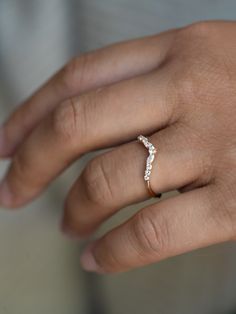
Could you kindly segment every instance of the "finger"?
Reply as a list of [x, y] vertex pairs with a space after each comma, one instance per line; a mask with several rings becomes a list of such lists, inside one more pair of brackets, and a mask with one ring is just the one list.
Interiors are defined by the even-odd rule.
[[[166, 124], [177, 115], [177, 111], [174, 112], [170, 102], [167, 103], [167, 88], [165, 84], [164, 72], [160, 71], [122, 82], [105, 88], [99, 92], [91, 92], [80, 97], [69, 100], [60, 106], [35, 129], [22, 145], [15, 155], [0, 192], [1, 202], [6, 206], [15, 207], [23, 204], [34, 197], [47, 186], [47, 184], [76, 158], [80, 155], [91, 150], [113, 145], [130, 140], [136, 137], [139, 131], [146, 134], [161, 126]], [[7, 203], [4, 199], [7, 187], [7, 191], [11, 191], [11, 205], [8, 197]], [[158, 94], [158, 106], [157, 103], [157, 92]], [[145, 85], [150, 86], [145, 89]]]
[[87, 270], [101, 272], [118, 272], [127, 270], [160, 261], [160, 260], [199, 248], [229, 240], [233, 238], [233, 232], [232, 223], [228, 215], [223, 215], [221, 211], [224, 205], [214, 193], [214, 189], [209, 187], [204, 187], [157, 203], [142, 210], [125, 223], [109, 232], [86, 249], [81, 258], [82, 266]]
[[45, 116], [59, 103], [69, 97], [80, 94], [92, 89], [109, 84], [147, 72], [158, 66], [164, 59], [171, 41], [174, 31], [161, 34], [157, 36], [152, 36], [113, 45], [107, 47], [93, 52], [87, 53], [76, 58], [71, 61], [21, 106], [16, 110], [12, 114], [1, 129], [0, 136], [0, 155], [3, 157], [11, 156], [22, 141], [41, 120]]
[[[79, 236], [83, 236], [91, 233], [106, 219], [117, 211], [126, 206], [149, 198], [149, 194], [144, 179], [144, 171], [148, 152], [142, 144], [136, 141], [131, 143], [125, 144], [106, 153], [98, 156], [89, 162], [80, 176], [71, 189], [65, 203], [65, 210], [62, 224], [65, 232]], [[151, 181], [152, 188], [157, 194], [187, 186], [195, 182], [195, 186], [204, 184], [210, 180], [211, 170], [209, 157], [204, 149], [200, 150], [195, 148], [201, 144], [196, 145], [196, 141], [192, 137], [179, 127], [173, 125], [152, 135], [149, 140], [157, 149], [157, 154], [152, 166]]]

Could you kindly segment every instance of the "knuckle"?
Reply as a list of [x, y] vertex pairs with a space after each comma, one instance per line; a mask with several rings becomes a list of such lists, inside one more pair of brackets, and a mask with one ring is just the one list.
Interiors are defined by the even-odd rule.
[[212, 30], [212, 26], [214, 23], [210, 21], [200, 21], [193, 23], [187, 26], [182, 29], [184, 33], [189, 33], [194, 36], [201, 37], [209, 36], [209, 32]]
[[82, 56], [72, 58], [71, 60], [64, 68], [61, 76], [63, 88], [70, 93], [74, 93], [78, 91], [78, 89], [83, 89], [86, 79], [90, 62], [90, 56], [87, 52], [87, 54], [80, 55]]
[[175, 105], [175, 110], [181, 111], [182, 115], [190, 106], [190, 104], [194, 104], [197, 103], [195, 98], [199, 96], [199, 77], [203, 78], [205, 76], [203, 67], [198, 65], [198, 61], [195, 59], [193, 61], [191, 57], [187, 56], [185, 59], [178, 64], [169, 82], [169, 84], [172, 89], [174, 97], [172, 101]]
[[86, 193], [88, 199], [93, 203], [99, 206], [104, 206], [108, 207], [112, 205], [114, 197], [114, 193], [111, 180], [110, 170], [107, 166], [104, 158], [98, 157], [88, 163], [84, 170], [82, 174], [82, 178]]
[[[178, 56], [178, 62], [176, 65], [176, 70], [173, 77], [179, 97], [178, 100], [188, 105], [193, 101], [199, 104], [199, 97], [203, 98], [210, 95], [208, 94], [212, 91], [212, 81], [209, 81], [209, 73], [217, 79], [218, 74], [221, 73], [221, 67], [217, 59], [215, 51], [212, 48], [210, 42], [214, 36], [215, 26], [213, 22], [204, 21], [195, 23], [182, 28], [178, 33], [178, 39], [176, 42], [176, 48], [174, 51]], [[209, 93], [207, 92], [209, 88]]]
[[77, 112], [75, 102], [73, 99], [70, 99], [59, 105], [56, 109], [52, 114], [52, 118], [51, 125], [53, 131], [58, 139], [63, 141], [66, 143], [69, 139], [70, 141], [73, 139], [77, 129]]
[[195, 91], [196, 87], [195, 86], [195, 80], [194, 80], [192, 75], [189, 75], [188, 71], [187, 73], [181, 73], [178, 78], [175, 82], [176, 93], [178, 101], [175, 102], [180, 103], [181, 103], [184, 105], [191, 103], [194, 99]]
[[146, 213], [142, 211], [140, 211], [134, 220], [133, 229], [133, 233], [138, 246], [137, 250], [139, 250], [141, 256], [148, 254], [152, 256], [161, 257], [164, 253], [167, 247], [168, 237], [168, 229], [167, 225], [163, 218], [161, 224], [158, 217], [159, 222], [158, 223], [154, 214], [150, 211]]
[[214, 157], [209, 151], [209, 144], [207, 140], [198, 132], [190, 127], [189, 123], [183, 121], [179, 121], [174, 127], [175, 134], [178, 134], [178, 147], [189, 147], [186, 150], [186, 155], [182, 157], [184, 162], [186, 171], [191, 175], [191, 183], [184, 187], [195, 187], [204, 185], [208, 183], [212, 180], [214, 168], [213, 169]]
[[175, 93], [177, 101], [175, 102], [179, 105], [184, 108], [185, 114], [196, 109], [200, 110], [201, 104], [205, 104], [209, 97], [213, 98], [213, 93], [215, 90], [215, 83], [209, 82], [209, 72], [212, 77], [218, 80], [221, 72], [218, 65], [216, 66], [215, 60], [214, 56], [209, 54], [208, 56], [203, 55], [200, 51], [198, 56], [190, 51], [188, 56], [184, 60], [178, 67], [172, 78]]

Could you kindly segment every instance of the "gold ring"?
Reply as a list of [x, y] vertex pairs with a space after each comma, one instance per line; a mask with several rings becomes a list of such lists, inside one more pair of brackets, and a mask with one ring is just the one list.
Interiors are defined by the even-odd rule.
[[136, 138], [148, 149], [149, 155], [146, 161], [146, 167], [144, 176], [144, 180], [145, 180], [148, 192], [151, 197], [156, 197], [160, 198], [162, 196], [161, 192], [160, 194], [156, 194], [153, 190], [151, 186], [150, 178], [151, 176], [152, 164], [155, 158], [155, 153], [156, 155], [157, 151], [154, 145], [150, 142], [148, 140], [145, 136], [141, 135], [140, 135]]

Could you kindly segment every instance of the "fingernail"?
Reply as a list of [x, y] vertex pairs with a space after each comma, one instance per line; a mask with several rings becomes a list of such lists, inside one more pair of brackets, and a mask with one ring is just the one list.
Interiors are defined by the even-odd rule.
[[0, 204], [4, 206], [10, 206], [12, 203], [12, 194], [9, 188], [8, 184], [5, 180], [0, 183]]
[[81, 265], [83, 269], [90, 272], [94, 272], [103, 273], [103, 272], [96, 262], [95, 258], [94, 257], [93, 251], [94, 243], [91, 244], [87, 246], [87, 247], [82, 254], [80, 260]]

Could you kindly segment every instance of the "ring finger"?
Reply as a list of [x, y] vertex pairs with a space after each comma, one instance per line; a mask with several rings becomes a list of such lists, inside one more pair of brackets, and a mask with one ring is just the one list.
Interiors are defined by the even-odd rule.
[[[143, 145], [137, 142], [132, 142], [121, 146], [95, 158], [89, 162], [79, 178], [75, 183], [70, 191], [65, 204], [65, 211], [63, 221], [63, 229], [69, 233], [81, 236], [87, 235], [95, 230], [98, 226], [102, 222], [118, 210], [133, 203], [147, 199], [149, 195], [143, 178], [145, 167], [145, 161], [148, 155]], [[176, 124], [175, 124], [156, 133], [150, 137], [150, 141], [157, 149], [157, 156], [153, 164], [151, 178], [152, 189], [157, 193], [178, 189], [184, 186], [191, 184], [202, 177], [202, 182], [195, 183], [195, 186], [202, 184], [208, 180], [206, 170], [207, 166], [210, 162], [204, 150], [196, 152], [193, 138], [187, 138], [185, 130], [183, 130]]]

